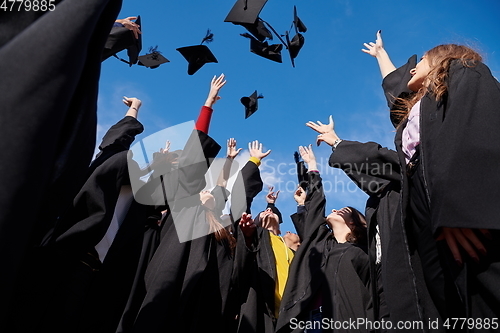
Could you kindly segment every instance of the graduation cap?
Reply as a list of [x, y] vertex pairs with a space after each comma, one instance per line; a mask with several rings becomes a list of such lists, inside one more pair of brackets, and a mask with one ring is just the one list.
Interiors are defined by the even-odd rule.
[[297, 10], [295, 5], [294, 7], [294, 16], [293, 25], [295, 29], [295, 33], [294, 37], [290, 40], [289, 34], [287, 31], [285, 35], [287, 47], [293, 67], [295, 67], [294, 59], [297, 57], [299, 52], [304, 44], [305, 39], [301, 32], [306, 32], [307, 28], [297, 15]]
[[209, 63], [218, 63], [217, 59], [206, 45], [203, 45], [204, 42], [213, 42], [213, 34], [208, 30], [206, 35], [203, 39], [200, 45], [189, 46], [187, 47], [177, 48], [177, 52], [178, 50], [188, 62], [188, 74], [192, 75], [198, 71], [204, 64]]
[[243, 97], [240, 99], [241, 103], [245, 106], [245, 120], [258, 110], [258, 99], [264, 98], [263, 94], [257, 95], [257, 91], [255, 91], [248, 97]]
[[233, 24], [244, 25], [242, 24], [250, 25], [255, 24], [260, 13], [268, 0], [237, 0], [223, 22], [232, 22]]
[[304, 24], [300, 19], [297, 14], [297, 10], [295, 5], [294, 7], [294, 22], [293, 20], [294, 25], [297, 29], [297, 31], [303, 33], [307, 31], [307, 27]]
[[165, 63], [170, 62], [169, 60], [162, 55], [160, 51], [157, 51], [157, 47], [151, 48], [153, 47], [151, 47], [148, 54], [144, 55], [138, 57], [138, 65], [144, 66], [153, 69], [158, 67], [162, 64]]
[[[136, 39], [134, 33], [126, 27], [120, 26], [116, 26], [112, 28], [104, 47], [102, 60], [105, 60], [111, 56], [113, 56], [126, 63], [130, 66], [137, 63], [139, 54], [142, 48], [142, 36], [140, 33]], [[126, 49], [127, 51], [128, 61], [118, 57], [116, 54], [121, 51]], [[141, 19], [139, 15], [134, 23], [141, 25]]]
[[262, 42], [266, 40], [267, 39], [271, 39], [272, 41], [273, 37], [272, 32], [267, 28], [262, 19], [258, 18], [256, 22], [252, 24], [240, 24], [258, 40]]
[[255, 54], [270, 60], [280, 63], [282, 63], [282, 58], [281, 51], [284, 45], [280, 44], [273, 44], [269, 45], [266, 41], [262, 42], [258, 40], [254, 37], [247, 33], [245, 33], [240, 35], [250, 39], [250, 51]]
[[294, 159], [296, 164], [297, 170], [298, 181], [300, 186], [305, 190], [303, 191], [307, 191], [309, 175], [307, 174], [308, 170], [304, 163], [305, 162], [300, 160], [300, 155], [296, 150], [294, 153]]

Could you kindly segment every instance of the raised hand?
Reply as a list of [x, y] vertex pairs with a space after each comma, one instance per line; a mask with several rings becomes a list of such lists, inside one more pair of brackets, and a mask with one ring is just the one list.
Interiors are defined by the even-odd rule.
[[308, 164], [309, 169], [313, 170], [317, 170], [316, 158], [312, 149], [312, 145], [308, 145], [310, 146], [299, 146], [299, 151], [304, 162]]
[[140, 25], [134, 22], [131, 22], [137, 20], [137, 17], [128, 17], [124, 19], [117, 19], [116, 22], [121, 24], [126, 28], [130, 30], [134, 33], [135, 38], [138, 39], [140, 34], [142, 33], [140, 30]]
[[330, 114], [328, 124], [324, 124], [319, 121], [316, 122], [310, 121], [306, 123], [306, 126], [309, 127], [319, 133], [321, 133], [317, 137], [316, 143], [319, 146], [321, 142], [325, 142], [332, 147], [339, 138], [334, 130], [334, 123], [333, 118]]
[[299, 151], [303, 160], [307, 163], [309, 164], [311, 161], [316, 160], [314, 153], [312, 149], [312, 145], [308, 145], [310, 146], [299, 146]]
[[267, 203], [271, 203], [274, 204], [278, 197], [280, 192], [280, 190], [278, 190], [275, 194], [274, 189], [274, 187], [272, 186], [268, 186], [268, 194], [266, 195], [266, 199]]
[[242, 149], [243, 148], [236, 149], [237, 142], [236, 141], [234, 138], [230, 138], [227, 142], [227, 158], [229, 158], [234, 159], [239, 153]]
[[248, 213], [244, 212], [241, 217], [239, 224], [241, 230], [247, 241], [254, 235], [256, 228], [256, 226], [253, 219], [252, 218], [251, 214], [246, 214]]
[[205, 103], [205, 106], [212, 108], [213, 105], [221, 98], [218, 94], [220, 89], [226, 84], [225, 76], [226, 75], [222, 74], [218, 77], [216, 75], [212, 78], [211, 82], [210, 89], [207, 99]]
[[268, 152], [263, 152], [262, 149], [262, 143], [259, 143], [258, 139], [249, 143], [249, 152], [251, 157], [254, 157], [259, 159], [260, 160], [267, 156], [271, 153], [271, 150], [266, 151]]
[[380, 53], [384, 51], [383, 41], [381, 35], [381, 30], [378, 30], [376, 34], [376, 39], [375, 43], [373, 42], [366, 43], [362, 44], [367, 48], [365, 49], [361, 49], [361, 51], [370, 55], [374, 57], [380, 56], [382, 54]]
[[294, 200], [296, 201], [298, 205], [303, 205], [305, 204], [306, 194], [305, 190], [299, 185], [297, 189], [294, 194]]
[[312, 129], [321, 134], [323, 134], [334, 131], [334, 123], [333, 118], [330, 114], [329, 119], [329, 123], [327, 124], [323, 124], [322, 122], [318, 121], [316, 123], [312, 121], [309, 121], [305, 124]]

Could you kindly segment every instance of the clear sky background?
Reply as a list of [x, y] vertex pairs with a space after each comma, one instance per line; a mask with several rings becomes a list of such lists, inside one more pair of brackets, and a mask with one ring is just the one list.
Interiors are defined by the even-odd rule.
[[[479, 51], [495, 77], [500, 78], [500, 0], [431, 0], [419, 1], [397, 0], [269, 0], [259, 15], [280, 33], [290, 30], [293, 19], [293, 5], [297, 6], [299, 16], [308, 29], [304, 34], [305, 43], [292, 67], [287, 51], [283, 50], [283, 63], [276, 63], [249, 52], [249, 40], [240, 36], [245, 28], [224, 21], [235, 0], [145, 0], [137, 1], [125, 0], [119, 18], [141, 15], [142, 22], [143, 56], [150, 46], [156, 46], [170, 62], [153, 69], [135, 65], [131, 67], [113, 57], [103, 61], [98, 108], [98, 144], [108, 128], [123, 117], [127, 109], [121, 101], [122, 96], [136, 97], [144, 101], [138, 117], [146, 129], [137, 139], [142, 139], [165, 128], [196, 119], [209, 91], [211, 77], [222, 73], [226, 75], [227, 83], [220, 93], [222, 99], [215, 104], [209, 134], [223, 147], [219, 157], [224, 157], [226, 140], [233, 136], [241, 148], [240, 167], [248, 157], [248, 142], [259, 139], [271, 152], [260, 168], [265, 185], [272, 185], [281, 191], [277, 203], [285, 219], [280, 231], [295, 231], [289, 217], [296, 210], [293, 195], [297, 180], [293, 155], [299, 146], [314, 143], [317, 134], [304, 125], [309, 120], [327, 122], [329, 114], [334, 116], [336, 132], [343, 139], [377, 142], [386, 147], [393, 148], [394, 130], [389, 120], [388, 110], [381, 86], [381, 78], [376, 59], [360, 51], [364, 42], [375, 41], [376, 30], [381, 29], [385, 47], [397, 68], [415, 53], [420, 58], [425, 51], [439, 44], [450, 43], [467, 44]], [[328, 167], [329, 147], [324, 144], [314, 148], [324, 180], [328, 209], [353, 206], [363, 211], [367, 197], [340, 171]], [[187, 62], [175, 48], [199, 44], [208, 28], [214, 33], [214, 41], [208, 45], [219, 62], [207, 64], [191, 77], [187, 73]], [[257, 112], [246, 120], [240, 98], [251, 94], [255, 90], [264, 95]], [[252, 211], [256, 213], [265, 207], [266, 187], [254, 202]], [[125, 50], [118, 55], [126, 58]]]

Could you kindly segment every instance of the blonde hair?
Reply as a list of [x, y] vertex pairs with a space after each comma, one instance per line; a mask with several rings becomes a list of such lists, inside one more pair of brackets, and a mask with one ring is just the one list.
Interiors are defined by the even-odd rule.
[[454, 44], [445, 44], [434, 47], [425, 53], [430, 67], [430, 71], [424, 80], [421, 88], [416, 92], [405, 98], [396, 98], [396, 104], [403, 107], [391, 110], [391, 114], [397, 121], [400, 125], [407, 117], [411, 109], [425, 94], [429, 93], [434, 96], [435, 100], [439, 101], [444, 97], [447, 92], [447, 80], [451, 63], [455, 60], [459, 60], [464, 67], [474, 67], [478, 62], [482, 61], [482, 56], [477, 52], [467, 46]]

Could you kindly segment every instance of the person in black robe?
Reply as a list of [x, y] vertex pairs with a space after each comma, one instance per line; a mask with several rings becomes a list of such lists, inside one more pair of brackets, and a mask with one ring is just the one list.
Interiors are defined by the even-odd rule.
[[[497, 182], [498, 174], [494, 172], [494, 161], [500, 156], [499, 135], [495, 128], [500, 122], [496, 107], [500, 101], [499, 82], [492, 75], [479, 54], [467, 47], [451, 44], [438, 46], [428, 51], [416, 66], [416, 56], [411, 57], [406, 65], [396, 69], [383, 48], [382, 40], [379, 33], [376, 43], [372, 43], [366, 52], [376, 57], [379, 62], [384, 79], [383, 86], [391, 112], [391, 119], [397, 129], [395, 142], [402, 171], [402, 217], [408, 237], [409, 250], [412, 255], [412, 263], [418, 282], [429, 290], [432, 302], [441, 317], [440, 328], [450, 329], [448, 318], [493, 318], [498, 316], [500, 298], [491, 282], [498, 278], [499, 256], [498, 241], [498, 226], [492, 223], [496, 214], [493, 202], [498, 192]], [[464, 207], [480, 207], [481, 215], [468, 211]], [[415, 140], [409, 142], [407, 134], [410, 130]], [[429, 304], [417, 304], [421, 309]], [[467, 328], [474, 331], [477, 326]], [[496, 329], [490, 326], [482, 329]]]
[[358, 318], [373, 321], [368, 257], [363, 248], [366, 241], [366, 226], [363, 215], [351, 207], [335, 210], [325, 218], [325, 208], [326, 202], [323, 190], [321, 177], [316, 168], [316, 160], [310, 147], [300, 147], [301, 156], [308, 165], [308, 191], [305, 203], [305, 213], [300, 231], [302, 241], [292, 263], [276, 326], [276, 332], [299, 332], [320, 329], [324, 332], [337, 331], [368, 332], [369, 328], [362, 325], [350, 326], [337, 330], [332, 322], [349, 322]]
[[269, 191], [266, 196], [267, 206], [265, 210], [258, 213], [252, 222], [256, 226], [248, 237], [252, 238], [251, 245], [239, 241], [237, 245], [239, 253], [245, 253], [248, 261], [236, 263], [245, 266], [245, 274], [240, 274], [240, 285], [242, 298], [238, 318], [237, 332], [274, 332], [280, 303], [288, 274], [288, 268], [293, 259], [294, 252], [288, 246], [285, 240], [281, 235], [280, 226], [282, 222], [281, 214], [275, 203], [280, 191], [274, 192], [274, 187], [269, 187]]
[[[2, 136], [1, 147], [3, 154], [0, 176], [3, 187], [0, 202], [0, 250], [7, 254], [4, 264], [9, 268], [0, 276], [0, 330], [4, 330], [15, 291], [15, 285], [23, 274], [21, 270], [30, 248], [38, 243], [63, 208], [67, 207], [84, 182], [85, 172], [91, 161], [95, 146], [97, 98], [102, 52], [105, 41], [121, 7], [121, 0], [92, 0], [88, 1], [67, 0], [53, 2], [54, 6], [44, 11], [23, 11], [1, 12], [0, 20], [0, 73], [2, 73], [0, 101], [5, 111], [0, 122]], [[30, 214], [20, 219], [20, 212], [26, 211], [27, 200], [30, 207]]]
[[[127, 151], [136, 136], [143, 131], [143, 126], [137, 119], [137, 114], [142, 103], [137, 98], [124, 98], [124, 102], [129, 108], [124, 118], [109, 129], [99, 147], [100, 151], [88, 169], [86, 182], [73, 201], [72, 205], [58, 220], [53, 229], [49, 231], [40, 246], [36, 248], [31, 259], [30, 271], [26, 272], [13, 314], [16, 330], [27, 332], [32, 330], [39, 331], [49, 329], [54, 332], [70, 332], [77, 327], [86, 302], [92, 303], [98, 299], [90, 296], [94, 280], [101, 275], [102, 262], [95, 247], [104, 236], [112, 221], [121, 224], [125, 215], [131, 205], [132, 199], [127, 158]], [[22, 321], [18, 319], [31, 310], [41, 319], [30, 321]]]
[[164, 195], [170, 209], [170, 213], [162, 229], [161, 241], [144, 274], [145, 290], [140, 307], [132, 320], [133, 311], [127, 314], [128, 322], [122, 321], [118, 329], [124, 332], [162, 332], [168, 330], [184, 332], [195, 332], [225, 328], [225, 310], [230, 288], [234, 257], [234, 238], [229, 229], [222, 226], [220, 219], [228, 192], [219, 197], [214, 188], [211, 192], [205, 190], [205, 175], [212, 161], [220, 150], [220, 146], [207, 134], [213, 103], [219, 99], [218, 91], [225, 83], [223, 74], [218, 78], [214, 77], [207, 102], [203, 108], [194, 130], [178, 157], [177, 166], [168, 173], [152, 182], [156, 187], [154, 200], [160, 202]]

